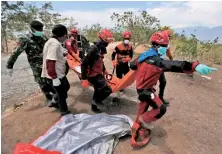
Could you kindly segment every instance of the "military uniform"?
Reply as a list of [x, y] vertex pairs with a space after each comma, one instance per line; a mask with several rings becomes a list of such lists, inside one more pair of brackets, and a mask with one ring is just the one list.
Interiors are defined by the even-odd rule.
[[6, 67], [9, 69], [13, 69], [13, 66], [17, 59], [20, 54], [24, 51], [26, 52], [27, 58], [31, 68], [33, 72], [33, 77], [34, 75], [35, 80], [39, 85], [42, 91], [45, 95], [48, 101], [52, 99], [52, 96], [50, 94], [50, 92], [55, 93], [54, 89], [48, 84], [45, 78], [41, 78], [42, 69], [43, 59], [43, 49], [44, 45], [47, 40], [47, 38], [45, 37], [35, 37], [30, 33], [25, 36], [20, 38], [19, 39], [18, 43], [12, 54], [8, 60], [7, 65]]

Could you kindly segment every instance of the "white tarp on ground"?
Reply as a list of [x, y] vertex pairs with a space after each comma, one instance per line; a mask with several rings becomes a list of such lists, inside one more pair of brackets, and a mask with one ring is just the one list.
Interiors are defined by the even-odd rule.
[[132, 119], [125, 115], [110, 115], [103, 113], [99, 114], [92, 115], [86, 114], [79, 114], [75, 115], [71, 114], [62, 117], [60, 121], [53, 126], [42, 136], [32, 143], [34, 144], [32, 145], [42, 148], [42, 149], [58, 151], [64, 154], [111, 154], [116, 146], [119, 140], [117, 140], [121, 137], [131, 133], [130, 129], [133, 123]]

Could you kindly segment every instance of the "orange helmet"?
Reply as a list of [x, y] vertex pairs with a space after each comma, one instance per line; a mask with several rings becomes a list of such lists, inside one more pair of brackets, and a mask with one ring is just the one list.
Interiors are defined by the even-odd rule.
[[167, 33], [163, 32], [156, 32], [154, 33], [153, 33], [149, 41], [152, 43], [153, 42], [154, 42], [160, 45], [168, 45], [169, 43], [169, 35], [168, 37]]
[[126, 38], [130, 39], [131, 37], [131, 32], [127, 31], [126, 31], [122, 33], [122, 37], [125, 38]]
[[113, 35], [110, 30], [106, 29], [102, 29], [98, 34], [98, 37], [104, 41], [108, 43], [115, 41], [114, 40]]
[[75, 28], [70, 30], [70, 34], [78, 34], [78, 29]]

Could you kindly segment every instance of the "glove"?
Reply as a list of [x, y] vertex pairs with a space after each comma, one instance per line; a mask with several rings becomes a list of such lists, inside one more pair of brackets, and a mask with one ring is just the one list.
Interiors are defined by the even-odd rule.
[[103, 75], [109, 75], [109, 73], [105, 70], [103, 73]]
[[12, 76], [13, 72], [13, 69], [7, 69], [7, 74], [8, 72], [9, 76]]
[[83, 88], [87, 88], [89, 85], [89, 84], [88, 80], [82, 80], [82, 83], [81, 84]]
[[201, 75], [205, 75], [209, 74], [213, 71], [217, 71], [217, 68], [213, 68], [203, 64], [198, 64], [195, 69], [195, 71], [201, 74]]
[[124, 63], [128, 62], [132, 59], [128, 57], [127, 58], [123, 58], [122, 61]]
[[55, 86], [56, 87], [61, 85], [61, 80], [60, 82], [59, 78], [54, 79], [52, 80], [53, 82], [53, 86]]
[[114, 59], [112, 62], [113, 67], [116, 67], [117, 65], [117, 63]]

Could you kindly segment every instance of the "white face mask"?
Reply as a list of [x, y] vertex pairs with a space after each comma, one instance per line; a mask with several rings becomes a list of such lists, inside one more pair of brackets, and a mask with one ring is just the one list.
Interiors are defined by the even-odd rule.
[[124, 44], [129, 44], [129, 40], [124, 40]]

